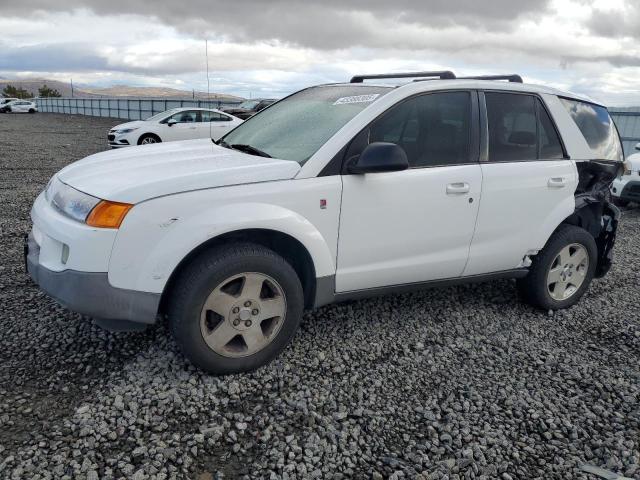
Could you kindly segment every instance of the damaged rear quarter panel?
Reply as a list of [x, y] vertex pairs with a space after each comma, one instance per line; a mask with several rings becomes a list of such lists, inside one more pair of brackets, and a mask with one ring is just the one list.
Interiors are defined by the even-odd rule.
[[598, 258], [595, 276], [599, 278], [605, 275], [611, 267], [613, 258], [613, 247], [615, 243], [617, 227], [620, 216], [620, 211], [611, 202], [610, 186], [614, 179], [622, 173], [622, 163], [613, 161], [593, 161], [576, 162], [579, 175], [579, 181], [575, 196], [576, 205], [574, 214], [569, 217], [564, 223], [572, 224], [585, 229], [595, 238], [598, 249]]

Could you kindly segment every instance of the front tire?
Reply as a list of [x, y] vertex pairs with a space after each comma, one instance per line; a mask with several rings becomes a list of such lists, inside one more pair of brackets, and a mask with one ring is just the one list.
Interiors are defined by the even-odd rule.
[[146, 145], [150, 144], [161, 143], [161, 139], [156, 135], [152, 134], [145, 134], [140, 137], [138, 141], [138, 145]]
[[532, 305], [547, 310], [555, 310], [567, 308], [577, 303], [588, 288], [593, 278], [597, 264], [597, 245], [592, 235], [582, 228], [570, 225], [562, 225], [551, 237], [543, 249], [534, 258], [527, 276], [517, 282], [518, 288], [523, 298]]
[[171, 331], [184, 354], [197, 367], [214, 374], [226, 374], [251, 371], [270, 362], [284, 349], [295, 333], [301, 320], [303, 309], [303, 290], [296, 272], [286, 260], [271, 250], [256, 244], [247, 243], [226, 246], [206, 251], [194, 258], [178, 276], [169, 301], [168, 315]]

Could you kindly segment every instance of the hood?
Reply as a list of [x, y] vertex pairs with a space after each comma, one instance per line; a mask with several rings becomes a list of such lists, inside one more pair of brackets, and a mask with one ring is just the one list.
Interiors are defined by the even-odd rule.
[[85, 193], [103, 199], [133, 204], [155, 197], [200, 189], [290, 179], [298, 173], [300, 166], [297, 162], [255, 156], [215, 145], [209, 138], [130, 147], [125, 149], [108, 151], [89, 156], [62, 169], [57, 175], [61, 181]]
[[126, 128], [136, 128], [141, 126], [145, 124], [145, 122], [141, 120], [135, 120], [137, 121], [133, 121], [117, 125], [111, 128], [110, 130], [118, 130]]

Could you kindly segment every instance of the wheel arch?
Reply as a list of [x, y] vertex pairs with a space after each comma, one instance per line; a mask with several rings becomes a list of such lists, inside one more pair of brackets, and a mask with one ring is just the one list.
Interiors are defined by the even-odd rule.
[[160, 142], [162, 142], [162, 140], [158, 134], [151, 132], [144, 132], [146, 133], [142, 133], [138, 138], [136, 144], [139, 145], [140, 145], [143, 138], [148, 136], [153, 137], [154, 137]]
[[595, 239], [598, 251], [598, 261], [595, 276], [599, 278], [605, 275], [611, 267], [612, 261], [612, 249], [615, 242], [617, 226], [620, 213], [618, 209], [607, 200], [600, 198], [596, 198], [590, 195], [581, 195], [576, 198], [576, 209], [572, 214], [563, 220], [556, 230], [563, 225], [571, 225], [579, 227], [585, 230]]
[[246, 242], [256, 243], [272, 250], [282, 256], [295, 270], [303, 287], [305, 308], [311, 308], [314, 303], [316, 288], [316, 269], [312, 256], [302, 242], [290, 235], [277, 230], [262, 228], [247, 228], [224, 233], [209, 239], [192, 249], [178, 264], [171, 273], [161, 295], [159, 310], [161, 313], [166, 311], [167, 302], [175, 285], [176, 280], [180, 274], [191, 262], [205, 251], [216, 248], [229, 243]]

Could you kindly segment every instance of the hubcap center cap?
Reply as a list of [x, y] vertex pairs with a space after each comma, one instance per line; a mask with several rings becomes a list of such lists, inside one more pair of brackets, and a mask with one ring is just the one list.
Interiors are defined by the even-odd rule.
[[239, 313], [239, 316], [240, 320], [245, 321], [250, 319], [251, 317], [251, 310], [247, 308], [242, 308]]

